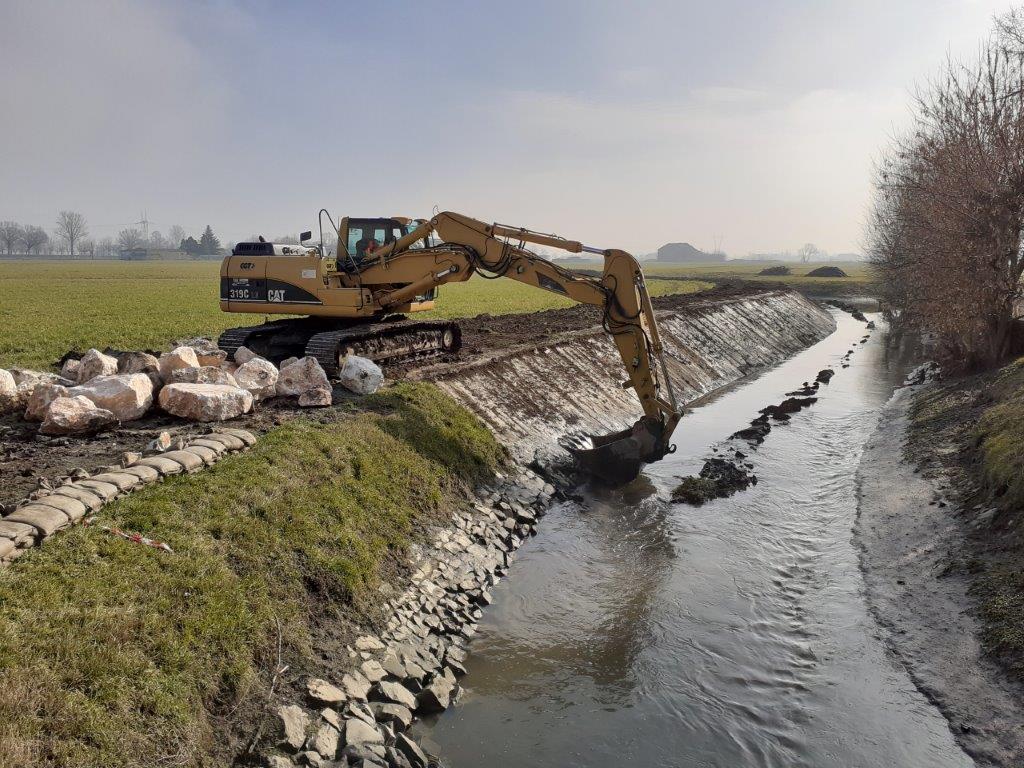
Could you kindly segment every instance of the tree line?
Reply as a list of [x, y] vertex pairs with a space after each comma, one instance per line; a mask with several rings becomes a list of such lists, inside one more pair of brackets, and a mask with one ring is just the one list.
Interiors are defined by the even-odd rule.
[[993, 366], [1021, 349], [1024, 338], [1021, 325], [1024, 230], [1024, 9], [1018, 8], [998, 17], [991, 37], [982, 43], [977, 57], [967, 63], [948, 60], [936, 76], [915, 91], [912, 127], [892, 142], [876, 169], [874, 202], [868, 230], [868, 257], [877, 275], [886, 313], [895, 325], [923, 329], [935, 335], [945, 362], [964, 369]]
[[146, 235], [136, 227], [127, 227], [119, 231], [116, 237], [105, 237], [98, 240], [91, 238], [87, 221], [80, 212], [65, 210], [59, 212], [51, 233], [39, 226], [22, 224], [12, 221], [0, 221], [0, 250], [8, 255], [38, 255], [52, 253], [95, 258], [119, 258], [123, 252], [145, 249], [177, 249], [194, 256], [222, 254], [225, 250], [209, 224], [197, 238], [179, 225], [171, 225], [166, 236], [157, 230]]

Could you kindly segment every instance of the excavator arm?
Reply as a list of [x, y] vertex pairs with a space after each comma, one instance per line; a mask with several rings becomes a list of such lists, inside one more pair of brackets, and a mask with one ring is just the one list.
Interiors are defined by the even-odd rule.
[[[577, 437], [562, 443], [587, 470], [614, 482], [636, 477], [642, 464], [658, 460], [672, 450], [669, 441], [680, 415], [665, 363], [655, 315], [638, 261], [624, 250], [588, 248], [580, 242], [500, 224], [488, 224], [457, 213], [443, 212], [424, 222], [407, 235], [377, 250], [361, 270], [365, 276], [377, 269], [404, 273], [403, 265], [432, 257], [435, 265], [425, 275], [385, 294], [380, 300], [383, 306], [398, 306], [437, 285], [466, 280], [475, 272], [488, 277], [505, 277], [565, 296], [575, 301], [601, 307], [604, 330], [612, 336], [629, 378], [622, 386], [635, 390], [645, 415], [629, 429], [608, 435]], [[527, 250], [527, 242], [572, 252], [600, 254], [605, 260], [601, 279], [569, 271]], [[436, 247], [411, 249], [433, 234], [442, 242]]]

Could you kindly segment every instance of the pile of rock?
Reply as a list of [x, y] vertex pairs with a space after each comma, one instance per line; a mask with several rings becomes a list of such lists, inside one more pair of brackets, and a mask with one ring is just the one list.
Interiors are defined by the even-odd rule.
[[465, 672], [466, 647], [482, 614], [482, 607], [492, 602], [489, 588], [505, 575], [516, 550], [534, 530], [538, 520], [550, 504], [554, 488], [530, 471], [492, 491], [474, 509], [455, 513], [452, 527], [437, 532], [431, 547], [417, 552], [410, 586], [401, 595], [383, 606], [388, 619], [382, 633], [359, 636], [348, 650], [354, 668], [334, 682], [312, 677], [305, 682], [306, 700], [278, 707], [276, 714], [277, 727], [272, 743], [264, 746], [264, 764], [276, 768], [296, 766], [361, 765], [370, 768], [424, 768], [434, 764], [408, 733], [415, 718], [440, 712], [457, 700], [461, 692], [457, 681]]
[[[296, 397], [301, 407], [325, 407], [333, 404], [332, 387], [324, 370], [314, 357], [291, 358], [278, 367], [243, 346], [237, 350], [232, 361], [208, 339], [191, 339], [158, 356], [145, 352], [106, 353], [92, 348], [79, 359], [67, 359], [59, 375], [18, 369], [0, 370], [0, 414], [24, 409], [25, 420], [41, 422], [40, 433], [47, 435], [92, 434], [144, 416], [155, 404], [165, 412], [190, 421], [219, 422], [235, 418], [250, 411], [255, 403], [274, 397]], [[341, 383], [361, 395], [377, 390], [383, 378], [380, 369], [371, 361], [351, 356]]]

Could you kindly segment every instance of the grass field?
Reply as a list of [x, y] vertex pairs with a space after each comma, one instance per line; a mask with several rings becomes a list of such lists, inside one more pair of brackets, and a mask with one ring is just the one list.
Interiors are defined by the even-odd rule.
[[[872, 280], [868, 264], [862, 262], [790, 263], [791, 276], [762, 276], [757, 273], [780, 262], [735, 262], [677, 265], [647, 261], [643, 263], [644, 273], [650, 278], [667, 278], [716, 282], [729, 279], [739, 279], [761, 282], [785, 283], [808, 295], [829, 296], [870, 295]], [[849, 275], [843, 278], [828, 278], [808, 277], [807, 273], [821, 266], [837, 266]], [[590, 272], [602, 268], [599, 261], [572, 264], [573, 269]], [[660, 280], [650, 280], [652, 290]]]
[[[218, 303], [218, 262], [136, 262], [106, 261], [84, 262], [0, 262], [0, 367], [47, 367], [69, 350], [109, 346], [126, 349], [164, 349], [174, 340], [198, 335], [215, 336], [226, 328], [260, 321], [261, 315], [229, 315], [220, 311]], [[475, 280], [442, 288], [438, 308], [425, 316], [466, 317], [482, 314], [529, 313], [573, 304], [563, 297], [509, 280]], [[667, 281], [652, 281], [650, 289], [656, 295], [697, 291], [709, 285], [683, 277]]]
[[147, 487], [102, 508], [98, 521], [165, 540], [175, 552], [162, 552], [109, 535], [98, 526], [74, 526], [0, 572], [0, 766], [48, 765], [57, 768], [133, 768], [228, 765], [239, 748], [228, 736], [250, 737], [267, 696], [278, 651], [290, 670], [286, 680], [301, 680], [304, 674], [335, 679], [351, 664], [338, 639], [353, 618], [366, 617], [380, 597], [375, 587], [386, 580], [429, 521], [442, 522], [467, 499], [465, 489], [498, 470], [506, 453], [477, 419], [431, 385], [405, 382], [350, 406], [323, 412], [319, 419], [298, 419], [269, 432], [247, 453], [231, 456], [201, 474], [175, 477]]

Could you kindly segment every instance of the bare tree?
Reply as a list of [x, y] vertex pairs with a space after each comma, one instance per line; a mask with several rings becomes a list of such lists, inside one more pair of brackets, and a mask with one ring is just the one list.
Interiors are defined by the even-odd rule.
[[88, 227], [84, 216], [78, 212], [63, 210], [58, 215], [56, 223], [56, 231], [58, 238], [67, 243], [70, 256], [74, 257], [76, 244], [88, 235]]
[[175, 248], [179, 248], [182, 241], [186, 238], [187, 234], [182, 226], [175, 224], [170, 227], [168, 231], [168, 239], [170, 247]]
[[997, 42], [1004, 52], [1012, 56], [1024, 52], [1024, 7], [1013, 7], [1005, 13], [996, 17], [995, 21]]
[[823, 252], [814, 243], [807, 243], [799, 249], [798, 254], [801, 262], [806, 263], [819, 260], [824, 256]]
[[[996, 364], [1012, 351], [1018, 331], [1013, 311], [1021, 296], [1024, 236], [1024, 48], [1016, 51], [1006, 43], [1009, 33], [1001, 29], [1000, 37], [984, 46], [976, 62], [967, 66], [948, 61], [938, 78], [918, 91], [915, 101], [916, 119], [912, 131], [896, 142], [877, 170], [875, 202], [869, 229], [869, 258], [883, 287], [890, 317], [935, 333], [941, 341], [947, 362], [965, 367]], [[1024, 40], [1019, 18], [1003, 17], [1003, 23], [1016, 25]]]
[[154, 248], [159, 249], [167, 247], [168, 243], [164, 236], [158, 231], [153, 231], [150, 236], [150, 246]]
[[88, 256], [91, 258], [95, 257], [96, 244], [94, 240], [87, 238], [80, 241], [79, 248], [80, 254], [84, 256]]
[[0, 246], [2, 246], [8, 255], [12, 255], [22, 242], [24, 238], [24, 231], [20, 225], [12, 221], [4, 221], [0, 223]]
[[99, 241], [96, 251], [97, 255], [101, 258], [114, 258], [117, 254], [117, 248], [113, 239], [109, 237], [105, 237]]
[[144, 247], [145, 242], [141, 232], [135, 228], [127, 228], [120, 231], [118, 235], [118, 244], [121, 250], [132, 250]]
[[31, 254], [35, 252], [49, 240], [49, 236], [43, 228], [30, 225], [25, 227], [23, 238], [26, 253]]

